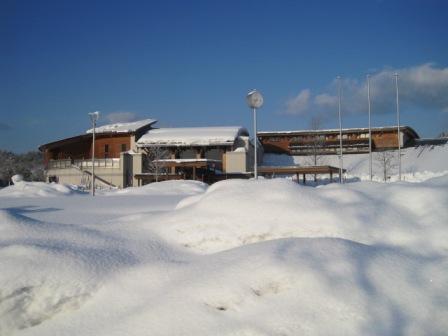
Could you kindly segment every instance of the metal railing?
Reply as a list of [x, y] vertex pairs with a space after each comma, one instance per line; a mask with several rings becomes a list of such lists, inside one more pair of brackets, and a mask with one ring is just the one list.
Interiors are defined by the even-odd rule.
[[[116, 158], [107, 158], [103, 159], [95, 159], [94, 163], [95, 167], [104, 168], [120, 168], [120, 159]], [[72, 164], [82, 169], [85, 168], [92, 167], [92, 161], [90, 160], [74, 160]]]
[[70, 168], [72, 164], [72, 160], [68, 159], [64, 159], [62, 160], [49, 160], [47, 167], [49, 169], [63, 169]]
[[[50, 169], [65, 169], [72, 168], [73, 165], [81, 169], [83, 169], [92, 167], [92, 160], [81, 160], [63, 159], [61, 160], [49, 160], [47, 168]], [[100, 168], [120, 168], [120, 158], [110, 158], [108, 159], [95, 159], [94, 166]]]

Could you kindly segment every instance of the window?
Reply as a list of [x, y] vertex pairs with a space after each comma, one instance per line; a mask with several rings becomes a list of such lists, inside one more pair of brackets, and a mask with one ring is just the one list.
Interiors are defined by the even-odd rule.
[[123, 152], [127, 151], [127, 148], [126, 144], [121, 144], [121, 152]]
[[196, 159], [196, 151], [190, 148], [188, 149], [182, 150], [180, 153], [180, 159]]
[[104, 158], [108, 158], [109, 154], [109, 144], [105, 144], [104, 147]]

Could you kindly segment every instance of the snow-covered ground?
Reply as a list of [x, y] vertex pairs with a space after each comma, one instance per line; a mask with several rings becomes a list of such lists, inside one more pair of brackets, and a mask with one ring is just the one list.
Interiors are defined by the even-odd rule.
[[198, 182], [184, 181], [162, 182], [143, 187], [116, 191], [100, 192], [95, 198], [64, 186], [24, 183], [0, 190], [0, 335], [301, 335], [446, 335], [448, 326], [448, 175], [418, 183], [400, 182], [389, 183], [363, 182], [306, 187], [284, 179], [223, 181], [208, 187]]
[[[431, 178], [448, 174], [448, 144], [435, 146], [429, 145], [402, 149], [402, 174], [404, 180], [412, 182], [419, 182]], [[346, 177], [349, 179], [357, 178], [361, 180], [369, 180], [369, 154], [347, 154], [343, 156], [343, 167], [347, 170]], [[264, 154], [263, 161], [263, 165], [289, 165], [293, 164], [306, 165], [312, 165], [313, 158], [307, 156], [294, 156], [271, 154]], [[383, 181], [383, 166], [378, 158], [379, 153], [373, 153], [372, 168], [375, 181]], [[393, 181], [397, 180], [398, 170], [398, 156], [397, 151], [391, 151], [396, 158], [392, 160], [390, 167], [387, 172], [389, 180]], [[318, 164], [339, 167], [339, 158], [335, 155], [320, 156]]]

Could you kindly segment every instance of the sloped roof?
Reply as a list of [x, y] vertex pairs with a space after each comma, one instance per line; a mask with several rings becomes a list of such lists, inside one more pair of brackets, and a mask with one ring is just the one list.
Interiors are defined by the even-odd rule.
[[235, 139], [239, 136], [248, 136], [249, 134], [246, 128], [238, 126], [230, 126], [226, 127], [199, 127], [177, 128], [170, 128], [152, 129], [142, 136], [137, 142], [137, 146], [141, 147], [154, 146], [203, 146], [226, 145], [230, 145], [234, 143]]
[[[153, 124], [157, 122], [157, 120], [151, 119], [146, 119], [132, 122], [122, 123], [117, 123], [100, 126], [95, 128], [95, 133], [130, 133], [135, 132], [142, 128]], [[94, 129], [88, 129], [85, 133], [92, 133]]]

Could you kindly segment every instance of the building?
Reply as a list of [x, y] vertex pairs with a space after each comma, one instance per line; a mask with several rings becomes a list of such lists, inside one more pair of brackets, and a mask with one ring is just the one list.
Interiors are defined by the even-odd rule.
[[[253, 146], [247, 130], [242, 127], [211, 127], [167, 128], [157, 129], [153, 127], [157, 120], [147, 119], [135, 122], [106, 125], [96, 128], [95, 151], [95, 180], [98, 187], [115, 187], [122, 188], [139, 185], [157, 180], [168, 179], [197, 179], [212, 183], [217, 178], [231, 174], [248, 174], [253, 170]], [[44, 154], [47, 181], [79, 185], [89, 188], [92, 178], [92, 130], [88, 130], [85, 134], [48, 143], [38, 147]]]
[[[293, 155], [311, 155], [315, 153], [320, 155], [335, 154], [339, 153], [340, 139], [340, 133], [339, 129], [328, 129], [326, 130], [309, 130], [266, 132], [258, 132], [257, 136], [262, 145], [266, 153], [277, 153]], [[369, 152], [369, 128], [347, 128], [342, 130], [342, 139], [343, 153], [364, 153]], [[372, 149], [378, 151], [398, 148], [398, 144], [397, 127], [375, 127], [371, 128], [372, 138]], [[418, 134], [411, 127], [405, 126], [400, 126], [400, 143], [401, 147], [406, 147], [413, 146], [419, 138]]]
[[[250, 140], [248, 130], [239, 126], [228, 127], [200, 127], [178, 128], [167, 128], [155, 129], [148, 132], [138, 140], [137, 147], [154, 160], [161, 167], [165, 168], [165, 173], [173, 178], [177, 176], [188, 179], [200, 179], [207, 182], [211, 182], [216, 179], [218, 175], [241, 174], [251, 173], [253, 167], [254, 147]], [[142, 183], [154, 180], [154, 170], [138, 176]]]
[[[141, 157], [136, 146], [136, 141], [144, 134], [151, 129], [156, 120], [148, 119], [129, 123], [119, 123], [107, 125], [96, 128], [95, 151], [95, 173], [97, 186], [108, 186], [121, 188], [134, 185], [133, 171], [141, 169]], [[43, 152], [46, 171], [46, 176], [48, 183], [53, 181], [62, 183], [89, 186], [91, 181], [92, 159], [92, 130], [90, 129], [84, 134], [41, 145], [38, 149]]]

